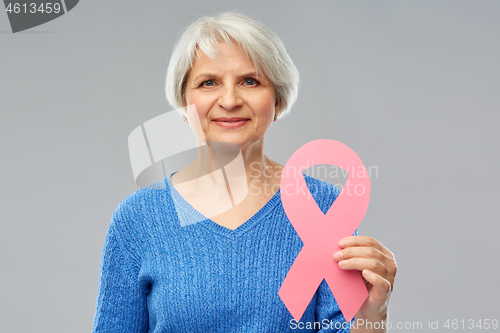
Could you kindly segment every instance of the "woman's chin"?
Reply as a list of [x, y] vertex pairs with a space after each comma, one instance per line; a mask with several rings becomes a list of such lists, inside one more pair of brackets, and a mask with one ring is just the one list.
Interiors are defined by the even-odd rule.
[[247, 140], [242, 139], [240, 136], [228, 135], [229, 136], [223, 135], [221, 136], [217, 136], [209, 137], [208, 142], [209, 143], [226, 143], [230, 145], [236, 145], [240, 147], [245, 145], [245, 144]]

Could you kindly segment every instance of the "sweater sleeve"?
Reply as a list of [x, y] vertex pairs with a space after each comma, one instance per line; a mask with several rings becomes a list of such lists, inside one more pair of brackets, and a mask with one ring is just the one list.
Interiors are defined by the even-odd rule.
[[143, 293], [137, 283], [137, 273], [134, 273], [134, 267], [136, 267], [130, 254], [126, 251], [117, 229], [117, 224], [113, 216], [105, 240], [101, 259], [100, 274], [97, 301], [92, 333], [104, 332], [108, 333], [119, 332], [148, 332], [148, 327], [147, 294]]

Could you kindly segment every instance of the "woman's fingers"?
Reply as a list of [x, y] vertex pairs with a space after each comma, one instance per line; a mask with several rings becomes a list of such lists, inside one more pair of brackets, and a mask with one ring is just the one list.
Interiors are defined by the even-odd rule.
[[333, 254], [334, 259], [338, 261], [339, 267], [344, 270], [358, 270], [362, 272], [362, 276], [369, 292], [368, 298], [365, 302], [360, 311], [363, 311], [364, 315], [376, 315], [386, 310], [390, 294], [392, 292], [397, 268], [394, 255], [387, 248], [374, 238], [363, 236], [350, 236], [341, 240], [338, 244], [342, 249]]
[[366, 258], [349, 258], [351, 259], [340, 260], [338, 264], [341, 269], [348, 270], [357, 270], [362, 271], [367, 269], [381, 276], [386, 279], [392, 283], [394, 279], [391, 275], [392, 275], [389, 269], [380, 261], [376, 259]]
[[349, 247], [342, 250], [334, 253], [333, 257], [338, 261], [352, 258], [356, 257], [369, 258], [374, 258], [380, 261], [391, 260], [379, 250], [375, 248], [371, 247], [360, 246], [358, 247]]
[[377, 298], [383, 299], [385, 298], [391, 293], [392, 289], [392, 283], [385, 279], [381, 276], [367, 269], [366, 269], [362, 271], [362, 273], [363, 277], [376, 289], [379, 295], [379, 297]]
[[377, 240], [371, 237], [365, 236], [350, 236], [344, 238], [340, 240], [338, 245], [342, 248], [351, 247], [371, 247], [377, 249], [388, 257], [390, 258], [394, 258], [394, 254], [390, 251]]
[[[343, 249], [333, 254], [335, 260], [339, 261], [339, 266], [344, 269], [357, 269], [361, 271], [365, 269], [375, 270], [385, 279], [391, 283], [391, 287], [392, 289], [397, 269], [396, 261], [393, 253], [378, 241], [373, 238], [365, 236], [350, 236], [343, 239], [339, 242], [339, 246]], [[358, 260], [352, 261], [357, 258], [366, 260]]]

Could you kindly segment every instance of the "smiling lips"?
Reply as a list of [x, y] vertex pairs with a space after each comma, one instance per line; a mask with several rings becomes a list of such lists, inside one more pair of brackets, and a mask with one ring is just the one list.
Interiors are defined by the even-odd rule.
[[229, 117], [221, 117], [213, 120], [215, 123], [222, 127], [227, 128], [237, 128], [242, 126], [246, 124], [249, 119], [247, 118], [233, 117], [227, 118]]

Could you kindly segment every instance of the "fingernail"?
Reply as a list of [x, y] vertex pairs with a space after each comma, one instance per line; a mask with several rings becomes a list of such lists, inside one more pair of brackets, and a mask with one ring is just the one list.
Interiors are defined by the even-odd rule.
[[348, 245], [348, 241], [344, 239], [340, 241], [339, 244], [340, 247], [346, 247]]
[[342, 251], [337, 251], [339, 252], [335, 252], [333, 256], [336, 261], [337, 259], [337, 261], [341, 259], [342, 259]]
[[347, 264], [347, 260], [343, 260], [339, 262], [339, 266], [342, 268], [346, 266]]

